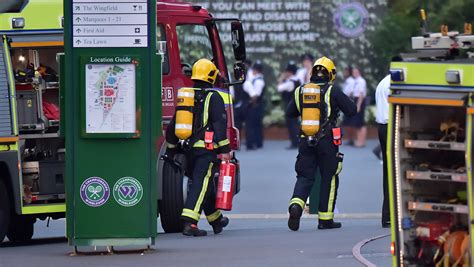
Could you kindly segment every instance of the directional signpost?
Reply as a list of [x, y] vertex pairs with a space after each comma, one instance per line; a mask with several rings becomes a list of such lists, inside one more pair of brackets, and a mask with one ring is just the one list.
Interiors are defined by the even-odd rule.
[[157, 159], [155, 144], [159, 136], [161, 97], [161, 57], [156, 54], [156, 1], [132, 0], [65, 0], [65, 77], [64, 81], [66, 125], [67, 219], [67, 235], [71, 246], [148, 246], [154, 243], [157, 229], [156, 163]]
[[103, 1], [96, 3], [98, 1], [86, 0], [73, 0], [73, 47], [147, 47], [148, 41], [148, 6], [147, 1], [142, 0], [126, 2], [124, 1]]

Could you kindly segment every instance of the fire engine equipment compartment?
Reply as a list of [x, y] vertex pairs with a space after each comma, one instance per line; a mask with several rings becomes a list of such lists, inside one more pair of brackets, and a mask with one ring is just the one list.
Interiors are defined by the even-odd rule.
[[[56, 54], [62, 51], [62, 49], [50, 47], [44, 48], [13, 48], [11, 51], [11, 60], [15, 78], [15, 85], [17, 92], [18, 123], [20, 132], [28, 132], [39, 133], [45, 130], [49, 132], [54, 132], [58, 130], [59, 122], [59, 118], [54, 116], [46, 116], [52, 105], [59, 108], [59, 99], [58, 66], [56, 59]], [[48, 130], [49, 127], [54, 129]]]
[[467, 179], [465, 155], [466, 151], [466, 107], [415, 105], [396, 105], [394, 111], [395, 143], [395, 171], [397, 176], [399, 204], [398, 210], [401, 221], [400, 228], [403, 236], [404, 258], [406, 263], [422, 266], [428, 266], [441, 260], [445, 254], [442, 250], [442, 235], [450, 236], [455, 231], [467, 232], [469, 224], [469, 209], [467, 205]]
[[391, 213], [392, 260], [393, 266], [434, 266], [438, 267], [459, 266], [473, 266], [472, 253], [473, 236], [471, 230], [474, 223], [474, 193], [472, 164], [473, 152], [474, 81], [471, 76], [474, 71], [474, 58], [468, 50], [474, 49], [474, 37], [471, 24], [466, 21], [464, 34], [456, 31], [449, 32], [446, 25], [442, 25], [440, 33], [429, 33], [426, 28], [426, 12], [421, 8], [420, 13], [422, 21], [422, 35], [411, 37], [413, 51], [402, 55], [403, 61], [396, 60], [390, 65], [391, 83], [390, 106], [387, 145], [388, 171]]
[[59, 78], [58, 72], [59, 66], [55, 56], [63, 51], [63, 47], [33, 47], [26, 47], [22, 44], [20, 48], [12, 41], [11, 46], [11, 61], [14, 74], [17, 100], [18, 122], [23, 179], [23, 201], [25, 205], [64, 202], [65, 197], [64, 174], [65, 169], [64, 156], [64, 140], [59, 137]]
[[[413, 71], [431, 67], [440, 68], [440, 64], [436, 65], [424, 62], [393, 62], [391, 67], [401, 69], [411, 74], [412, 80], [406, 83], [394, 82], [392, 77], [392, 94], [389, 99], [391, 106], [391, 119], [389, 168], [391, 189], [393, 193], [392, 206], [392, 225], [394, 232], [396, 266], [434, 266], [439, 263], [449, 266], [470, 262], [470, 249], [461, 251], [461, 243], [469, 235], [471, 220], [469, 203], [472, 196], [468, 187], [470, 176], [469, 164], [472, 129], [472, 120], [467, 113], [472, 93], [466, 88], [453, 88], [448, 85], [443, 87], [432, 82], [425, 85], [426, 77], [416, 77]], [[437, 69], [431, 71], [432, 78], [445, 73], [446, 69]], [[443, 68], [454, 68], [450, 65]]]

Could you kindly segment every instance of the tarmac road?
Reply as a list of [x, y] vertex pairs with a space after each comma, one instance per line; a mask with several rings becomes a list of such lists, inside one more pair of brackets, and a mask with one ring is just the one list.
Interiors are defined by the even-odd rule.
[[[72, 249], [68, 246], [64, 238], [65, 228], [63, 220], [51, 222], [48, 229], [45, 222], [38, 222], [35, 226], [35, 242], [26, 245], [6, 243], [0, 246], [0, 267], [33, 266], [37, 267], [62, 266], [74, 267], [93, 266], [235, 266], [362, 266], [352, 256], [352, 247], [363, 239], [388, 233], [387, 229], [381, 229], [379, 213], [381, 204], [381, 165], [371, 152], [376, 143], [372, 140], [364, 150], [345, 146], [340, 149], [346, 156], [340, 183], [337, 206], [343, 225], [342, 229], [322, 231], [316, 229], [317, 219], [312, 217], [303, 219], [300, 231], [292, 233], [286, 226], [287, 205], [292, 192], [295, 179], [294, 166], [297, 150], [285, 150], [286, 142], [268, 141], [263, 150], [250, 152], [244, 151], [239, 152], [242, 168], [242, 191], [236, 198], [233, 211], [229, 215], [232, 221], [223, 234], [216, 236], [209, 232], [209, 236], [201, 238], [190, 238], [177, 234], [160, 234], [153, 251], [143, 254], [138, 253], [102, 256], [68, 256]], [[374, 245], [370, 244], [362, 249], [362, 254], [379, 266], [390, 266], [389, 246], [391, 241], [387, 237]], [[210, 227], [203, 221], [200, 226], [210, 231]]]
[[[138, 253], [106, 256], [68, 256], [72, 251], [63, 238], [57, 239], [37, 239], [34, 244], [30, 244], [23, 246], [12, 246], [7, 243], [0, 250], [0, 267], [21, 267], [25, 266], [50, 267], [114, 266], [237, 266], [319, 266], [360, 266], [352, 256], [351, 251], [353, 245], [368, 236], [386, 233], [386, 229], [381, 229], [375, 220], [342, 220], [344, 227], [338, 230], [318, 231], [314, 219], [303, 219], [300, 231], [292, 232], [286, 228], [286, 219], [233, 219], [225, 232], [216, 236], [209, 232], [209, 236], [200, 238], [191, 238], [176, 234], [160, 234], [157, 239], [157, 243], [153, 251], [142, 255]], [[53, 229], [45, 230], [43, 225], [36, 230], [44, 230], [50, 236], [59, 236], [64, 229], [64, 225], [56, 222]], [[208, 226], [203, 223], [203, 229], [210, 230]]]
[[[294, 168], [297, 150], [286, 150], [287, 143], [280, 141], [267, 141], [263, 150], [249, 152], [244, 149], [238, 153], [238, 157], [241, 161], [242, 171], [242, 178], [241, 193], [236, 198], [233, 213], [286, 213], [289, 200], [292, 194], [296, 176]], [[379, 160], [373, 155], [372, 150], [378, 143], [371, 140], [363, 150], [343, 145], [339, 151], [345, 154], [338, 193], [337, 208], [340, 213], [368, 213], [377, 214], [381, 213], [382, 195], [382, 166]]]

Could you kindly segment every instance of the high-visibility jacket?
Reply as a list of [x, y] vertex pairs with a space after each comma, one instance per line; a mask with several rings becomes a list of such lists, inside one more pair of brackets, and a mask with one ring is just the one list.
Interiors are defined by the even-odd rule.
[[[329, 120], [329, 124], [334, 127], [336, 125], [339, 114], [341, 111], [347, 116], [354, 116], [357, 112], [357, 107], [355, 103], [338, 88], [334, 87], [330, 84], [324, 84], [320, 85], [321, 89], [321, 95], [320, 110], [321, 114], [320, 119], [320, 125], [329, 125], [325, 122]], [[302, 110], [302, 89], [304, 86], [303, 84], [296, 89], [294, 93], [294, 98], [290, 102], [287, 107], [287, 116], [292, 117], [300, 117]]]
[[[219, 92], [214, 91], [211, 89], [193, 88], [195, 91], [195, 95], [193, 113], [193, 134], [189, 139], [191, 148], [198, 150], [207, 150], [205, 144], [204, 139], [206, 131], [213, 132], [213, 150], [218, 153], [226, 153], [230, 152], [230, 143], [227, 137], [227, 115], [223, 98], [220, 96]], [[174, 116], [166, 131], [166, 137], [167, 147], [172, 149], [177, 147], [179, 139], [175, 134], [175, 118]]]

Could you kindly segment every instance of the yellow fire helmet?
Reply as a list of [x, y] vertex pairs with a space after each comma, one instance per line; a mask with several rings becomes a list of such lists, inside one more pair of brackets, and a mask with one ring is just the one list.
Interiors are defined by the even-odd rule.
[[312, 75], [316, 74], [317, 71], [322, 71], [322, 73], [329, 76], [329, 82], [331, 82], [331, 83], [335, 80], [336, 76], [336, 69], [335, 65], [332, 60], [328, 58], [323, 56], [317, 60], [316, 61], [313, 66], [311, 74]]
[[198, 80], [213, 84], [215, 83], [217, 75], [218, 75], [219, 71], [214, 63], [207, 59], [199, 59], [193, 66], [192, 71], [192, 75], [191, 79], [194, 80]]

